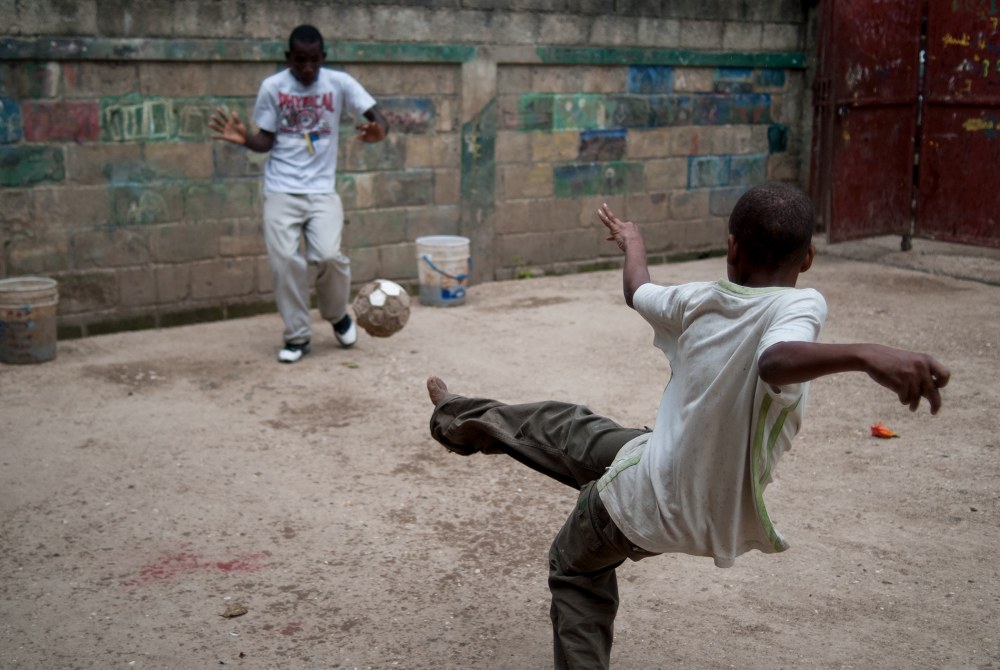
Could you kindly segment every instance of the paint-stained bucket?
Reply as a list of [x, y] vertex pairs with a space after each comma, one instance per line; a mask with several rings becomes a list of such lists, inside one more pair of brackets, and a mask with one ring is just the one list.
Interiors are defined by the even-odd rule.
[[455, 306], [464, 304], [467, 290], [471, 263], [470, 250], [470, 240], [466, 237], [442, 235], [420, 237], [416, 239], [420, 300], [421, 304], [437, 306]]
[[58, 289], [56, 280], [40, 277], [19, 277], [0, 280], [0, 362], [14, 364], [42, 363], [56, 358]]

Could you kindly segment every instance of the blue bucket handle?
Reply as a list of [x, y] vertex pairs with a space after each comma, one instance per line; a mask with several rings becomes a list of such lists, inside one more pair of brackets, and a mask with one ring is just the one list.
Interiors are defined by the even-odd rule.
[[[468, 273], [460, 275], [451, 275], [438, 268], [430, 259], [428, 255], [423, 255], [422, 260], [428, 264], [433, 270], [450, 279], [461, 282], [468, 278]], [[467, 261], [470, 270], [472, 266], [472, 260], [470, 256]]]

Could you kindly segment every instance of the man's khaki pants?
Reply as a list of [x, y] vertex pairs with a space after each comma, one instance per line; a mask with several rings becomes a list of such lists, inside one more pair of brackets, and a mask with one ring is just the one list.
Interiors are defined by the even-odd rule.
[[605, 669], [609, 667], [615, 617], [619, 601], [615, 570], [625, 559], [638, 560], [654, 555], [633, 545], [612, 522], [594, 485], [624, 444], [648, 430], [624, 428], [580, 405], [551, 401], [510, 406], [493, 400], [447, 395], [436, 407], [430, 421], [431, 435], [450, 450], [465, 455], [480, 452], [490, 454], [503, 453], [552, 478], [580, 490], [577, 505], [554, 540], [549, 553], [549, 586], [552, 597], [550, 615], [552, 619], [555, 667], [559, 669]]

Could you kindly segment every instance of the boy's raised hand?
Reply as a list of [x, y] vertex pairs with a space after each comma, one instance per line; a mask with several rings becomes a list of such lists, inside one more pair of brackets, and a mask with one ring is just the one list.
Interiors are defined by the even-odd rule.
[[950, 371], [932, 357], [928, 355], [875, 344], [865, 345], [867, 350], [865, 356], [868, 363], [867, 373], [876, 382], [897, 393], [901, 404], [908, 405], [911, 411], [916, 411], [922, 397], [929, 401], [931, 414], [936, 414], [940, 408], [942, 403], [939, 389], [947, 385], [950, 378]]
[[632, 221], [621, 221], [610, 209], [608, 205], [605, 203], [598, 208], [597, 213], [598, 217], [601, 221], [609, 230], [609, 234], [608, 241], [614, 241], [623, 252], [627, 251], [629, 244], [636, 240], [642, 240], [638, 227]]
[[368, 143], [376, 143], [382, 140], [386, 137], [385, 131], [381, 124], [375, 121], [369, 121], [357, 125], [358, 134], [357, 137], [362, 141]]
[[247, 129], [234, 110], [229, 116], [223, 108], [217, 108], [213, 114], [208, 124], [211, 129], [216, 132], [212, 136], [213, 139], [221, 139], [239, 145], [246, 145], [247, 139]]

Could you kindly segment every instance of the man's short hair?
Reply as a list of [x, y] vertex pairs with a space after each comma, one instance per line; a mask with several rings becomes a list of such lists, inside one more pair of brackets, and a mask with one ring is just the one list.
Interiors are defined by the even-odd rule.
[[302, 45], [310, 45], [319, 44], [322, 51], [325, 47], [323, 38], [319, 30], [315, 26], [305, 24], [297, 27], [291, 32], [289, 39], [289, 50], [294, 50], [294, 43], [297, 42]]
[[789, 184], [778, 182], [768, 182], [750, 189], [738, 200], [729, 218], [729, 230], [748, 259], [756, 265], [777, 268], [803, 261], [809, 247], [816, 221], [814, 207], [808, 196], [799, 189]]

